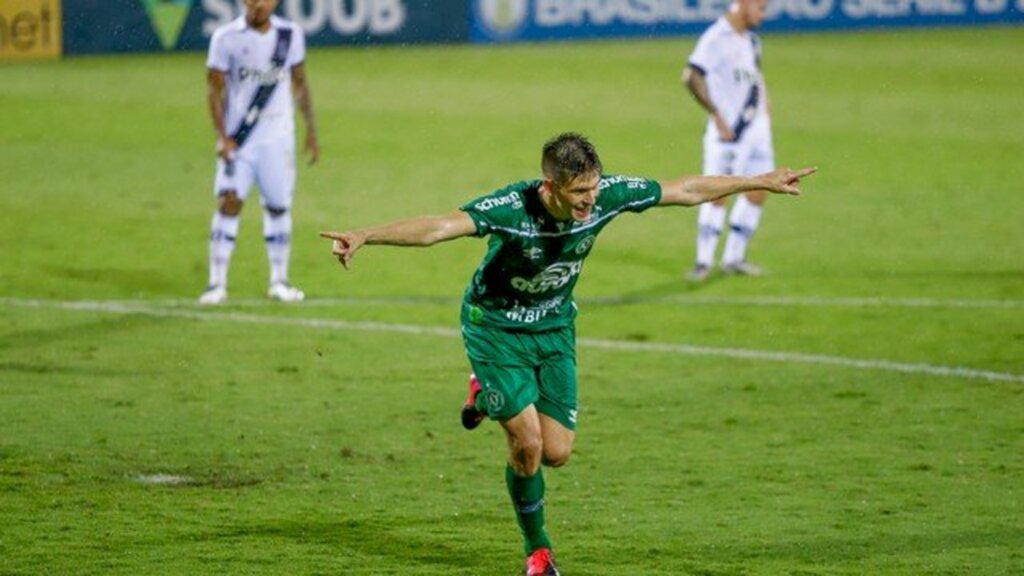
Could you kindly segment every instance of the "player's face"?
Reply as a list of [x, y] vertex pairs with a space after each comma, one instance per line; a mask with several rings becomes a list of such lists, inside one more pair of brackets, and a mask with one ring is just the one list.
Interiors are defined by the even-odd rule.
[[245, 0], [247, 18], [251, 26], [255, 28], [262, 28], [268, 23], [271, 15], [277, 7], [278, 0]]
[[739, 0], [744, 21], [749, 29], [758, 29], [764, 20], [766, 10], [767, 0]]
[[574, 178], [564, 185], [560, 186], [552, 181], [550, 183], [553, 205], [556, 210], [555, 216], [560, 219], [571, 219], [581, 223], [590, 219], [595, 204], [599, 193], [600, 173], [591, 173]]

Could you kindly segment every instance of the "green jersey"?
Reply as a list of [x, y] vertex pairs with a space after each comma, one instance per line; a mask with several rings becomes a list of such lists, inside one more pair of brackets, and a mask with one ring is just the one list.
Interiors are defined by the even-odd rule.
[[546, 211], [540, 199], [541, 180], [519, 182], [477, 199], [461, 207], [475, 222], [477, 237], [489, 236], [488, 250], [465, 293], [462, 311], [462, 322], [520, 331], [539, 332], [571, 325], [576, 314], [573, 292], [585, 259], [592, 249], [597, 235], [614, 218], [624, 212], [641, 212], [658, 204], [661, 198], [661, 187], [656, 181], [639, 178], [605, 175], [600, 179], [598, 197], [587, 222], [558, 221]]

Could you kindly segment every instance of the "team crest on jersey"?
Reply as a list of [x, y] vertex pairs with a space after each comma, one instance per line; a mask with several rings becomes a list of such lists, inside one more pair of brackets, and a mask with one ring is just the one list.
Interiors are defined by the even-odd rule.
[[486, 401], [489, 413], [496, 413], [501, 411], [505, 405], [505, 397], [500, 391], [492, 389], [486, 392]]
[[576, 246], [575, 251], [576, 254], [581, 255], [586, 253], [590, 250], [594, 243], [596, 236], [594, 235], [590, 235], [586, 237]]

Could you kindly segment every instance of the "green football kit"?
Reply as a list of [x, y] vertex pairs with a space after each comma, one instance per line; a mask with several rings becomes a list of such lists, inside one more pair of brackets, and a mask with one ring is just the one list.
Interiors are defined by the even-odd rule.
[[575, 430], [578, 405], [577, 397], [574, 320], [577, 312], [572, 293], [587, 255], [591, 252], [597, 235], [610, 221], [623, 212], [641, 212], [661, 202], [661, 187], [656, 181], [640, 178], [602, 175], [598, 196], [588, 222], [558, 221], [545, 210], [540, 197], [541, 180], [519, 182], [479, 198], [461, 207], [474, 221], [477, 237], [489, 236], [488, 249], [465, 294], [461, 314], [462, 330], [468, 357], [483, 390], [477, 397], [477, 408], [500, 422], [514, 417], [530, 404], [571, 430]]

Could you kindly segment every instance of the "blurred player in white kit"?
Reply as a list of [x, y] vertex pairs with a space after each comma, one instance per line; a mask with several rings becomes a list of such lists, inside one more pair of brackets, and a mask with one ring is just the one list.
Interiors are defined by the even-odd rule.
[[227, 279], [230, 260], [238, 233], [241, 210], [251, 188], [258, 185], [264, 216], [264, 235], [270, 266], [268, 297], [282, 302], [297, 302], [304, 299], [304, 293], [289, 283], [288, 268], [291, 248], [292, 220], [291, 210], [295, 184], [295, 132], [293, 92], [306, 126], [305, 146], [311, 165], [317, 161], [319, 152], [311, 95], [304, 68], [305, 41], [302, 29], [295, 24], [273, 14], [279, 0], [244, 0], [246, 13], [215, 31], [211, 39], [207, 63], [208, 98], [210, 113], [217, 135], [217, 163], [214, 191], [218, 204], [212, 219], [209, 248], [209, 285], [198, 300], [202, 304], [219, 304], [228, 300]]
[[[764, 20], [766, 0], [734, 0], [726, 14], [715, 21], [701, 36], [682, 74], [683, 83], [696, 100], [709, 113], [703, 144], [703, 174], [708, 175], [726, 175], [747, 176], [773, 171], [775, 167], [768, 99], [765, 82], [761, 70], [761, 41], [754, 31]], [[729, 215], [730, 230], [721, 259], [722, 270], [728, 274], [759, 275], [762, 269], [746, 261], [747, 245], [757, 229], [767, 192], [757, 191], [738, 196]], [[706, 279], [712, 270], [716, 249], [726, 221], [726, 199], [701, 205], [699, 210], [696, 263], [687, 278], [698, 282]]]

